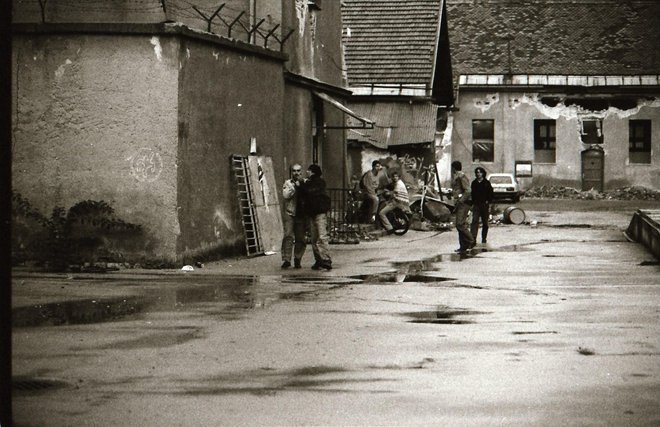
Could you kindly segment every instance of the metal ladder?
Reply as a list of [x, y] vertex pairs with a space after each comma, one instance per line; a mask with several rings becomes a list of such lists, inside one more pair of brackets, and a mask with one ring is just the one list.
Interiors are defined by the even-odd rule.
[[259, 234], [258, 220], [254, 204], [253, 195], [250, 183], [250, 170], [247, 164], [247, 157], [238, 155], [231, 155], [232, 171], [235, 179], [245, 239], [247, 254], [249, 256], [263, 253], [262, 243]]

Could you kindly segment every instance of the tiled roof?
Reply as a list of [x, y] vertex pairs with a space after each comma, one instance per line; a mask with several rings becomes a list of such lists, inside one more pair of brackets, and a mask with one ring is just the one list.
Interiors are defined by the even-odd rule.
[[373, 129], [355, 129], [348, 133], [348, 139], [368, 143], [381, 148], [397, 145], [427, 143], [433, 142], [435, 138], [437, 112], [438, 106], [428, 103], [375, 102], [377, 103], [351, 103], [350, 108], [357, 113], [374, 121], [375, 125]]
[[345, 48], [345, 56], [349, 86], [355, 86], [376, 83], [403, 83], [430, 84], [432, 80], [433, 68], [441, 6], [441, 0], [344, 0], [342, 8], [343, 30], [343, 40]]
[[454, 74], [504, 73], [521, 74], [593, 75], [660, 74], [660, 1], [654, 0], [475, 0], [447, 0], [447, 15], [451, 53]]

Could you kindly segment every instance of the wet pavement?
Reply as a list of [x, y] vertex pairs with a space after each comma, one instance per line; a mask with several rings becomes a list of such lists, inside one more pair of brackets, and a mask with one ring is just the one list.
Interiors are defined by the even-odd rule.
[[542, 425], [660, 425], [660, 265], [643, 247], [627, 241], [622, 234], [631, 218], [626, 212], [574, 213], [572, 226], [565, 213], [526, 212], [536, 225], [492, 225], [488, 243], [467, 256], [455, 255], [456, 233], [415, 232], [352, 245], [331, 245], [335, 269], [329, 272], [311, 271], [311, 249], [303, 260], [303, 269], [281, 270], [279, 256], [223, 260], [192, 272], [127, 270], [103, 274], [42, 274], [16, 269], [13, 278], [13, 405], [16, 424], [28, 426], [93, 425]]

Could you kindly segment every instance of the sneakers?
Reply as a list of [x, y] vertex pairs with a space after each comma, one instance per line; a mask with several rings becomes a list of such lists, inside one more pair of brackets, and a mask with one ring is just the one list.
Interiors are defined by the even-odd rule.
[[395, 232], [395, 230], [393, 229], [388, 229], [390, 230], [386, 230], [386, 234], [389, 235], [394, 234]]
[[294, 268], [299, 269], [301, 268], [301, 263], [300, 259], [294, 258]]
[[286, 260], [282, 263], [281, 268], [284, 269], [288, 268], [292, 265], [291, 264], [288, 260]]

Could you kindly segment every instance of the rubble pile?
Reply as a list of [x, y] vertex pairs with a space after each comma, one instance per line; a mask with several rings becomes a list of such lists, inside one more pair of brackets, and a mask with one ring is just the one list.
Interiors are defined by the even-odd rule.
[[651, 200], [660, 201], [660, 191], [638, 186], [634, 186], [630, 187], [625, 187], [609, 191], [605, 193], [606, 199], [621, 200]]
[[568, 187], [549, 185], [545, 186], [534, 187], [525, 191], [524, 196], [528, 198], [564, 199], [601, 200], [656, 200], [660, 201], [660, 191], [655, 190], [639, 186], [629, 186], [603, 192], [599, 192], [593, 189], [586, 191], [581, 191], [574, 188]]
[[524, 192], [524, 197], [529, 198], [540, 198], [563, 199], [571, 199], [576, 198], [580, 191], [573, 188], [560, 186], [548, 185], [542, 185], [544, 186], [530, 188]]

